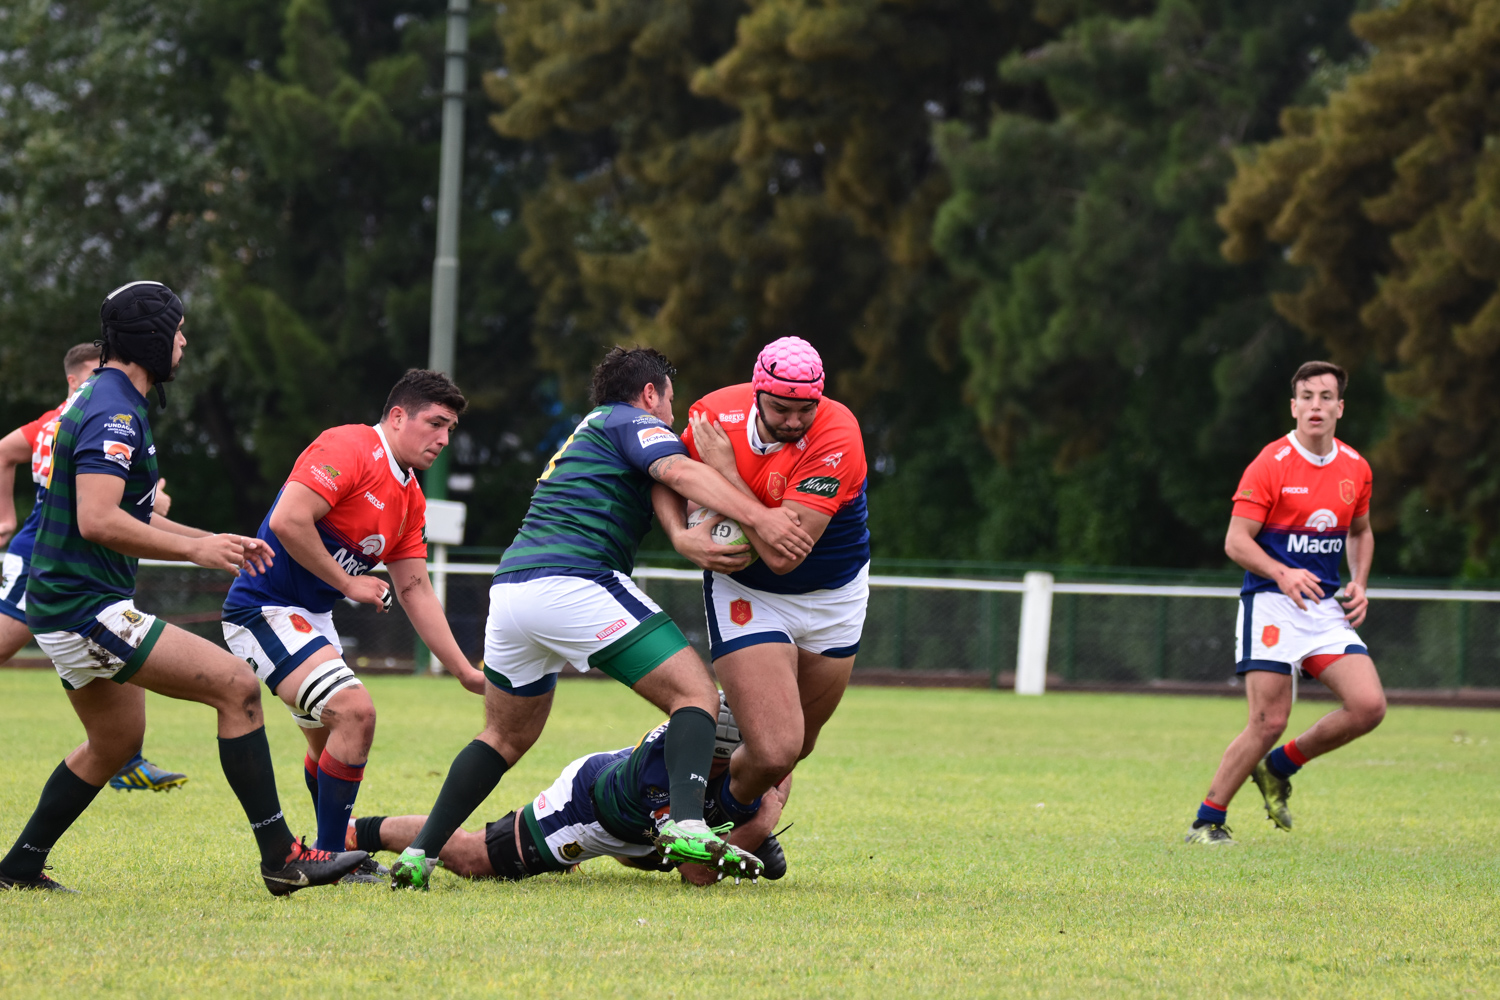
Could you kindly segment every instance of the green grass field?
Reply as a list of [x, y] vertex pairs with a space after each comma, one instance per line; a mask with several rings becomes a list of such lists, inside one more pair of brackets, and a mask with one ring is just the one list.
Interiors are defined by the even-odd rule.
[[[275, 901], [260, 885], [245, 819], [219, 772], [209, 710], [150, 696], [147, 755], [193, 777], [184, 791], [166, 794], [104, 792], [54, 852], [55, 874], [83, 895], [0, 894], [0, 997], [267, 996], [809, 997], [814, 996], [1235, 996], [1500, 995], [1500, 713], [1396, 707], [1377, 733], [1305, 769], [1295, 785], [1296, 834], [1273, 831], [1251, 786], [1230, 811], [1240, 848], [1203, 850], [1179, 842], [1223, 745], [1242, 724], [1243, 704], [1232, 700], [1052, 694], [1036, 700], [986, 692], [854, 688], [797, 780], [783, 840], [792, 869], [782, 882], [692, 890], [671, 877], [630, 872], [606, 860], [523, 884], [469, 883], [443, 873], [427, 896], [356, 886], [309, 890]], [[382, 715], [360, 814], [423, 812], [434, 799], [450, 759], [479, 726], [480, 702], [450, 682], [376, 677], [368, 682]], [[55, 677], [38, 671], [0, 671], [0, 850], [9, 848], [51, 768], [82, 735]], [[468, 825], [492, 819], [535, 795], [570, 758], [629, 743], [657, 719], [650, 707], [612, 683], [564, 683], [547, 734]], [[268, 706], [282, 796], [295, 831], [312, 833], [312, 811], [300, 779], [301, 737], [280, 707]], [[1314, 703], [1295, 710], [1294, 731], [1328, 709]]]

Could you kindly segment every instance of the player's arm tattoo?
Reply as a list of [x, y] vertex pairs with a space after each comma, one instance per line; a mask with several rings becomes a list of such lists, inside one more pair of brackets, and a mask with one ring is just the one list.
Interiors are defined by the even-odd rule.
[[672, 467], [676, 464], [683, 461], [692, 461], [688, 456], [681, 454], [675, 454], [654, 461], [648, 467], [648, 472], [650, 476], [658, 481], [666, 482], [664, 478]]

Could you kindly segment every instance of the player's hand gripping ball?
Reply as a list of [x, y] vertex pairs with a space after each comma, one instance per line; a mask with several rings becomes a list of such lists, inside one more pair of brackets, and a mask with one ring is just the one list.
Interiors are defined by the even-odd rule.
[[[751, 545], [739, 522], [731, 518], [724, 517], [709, 529], [711, 538], [716, 545], [727, 546]], [[688, 515], [688, 529], [696, 528], [705, 521], [722, 516], [710, 509], [700, 507]], [[752, 546], [748, 554], [751, 564], [758, 559], [758, 554]]]

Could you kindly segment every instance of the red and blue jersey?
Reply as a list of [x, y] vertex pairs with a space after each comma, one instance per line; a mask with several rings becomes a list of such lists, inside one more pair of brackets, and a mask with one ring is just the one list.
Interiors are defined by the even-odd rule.
[[42, 508], [41, 500], [51, 469], [53, 444], [61, 415], [74, 398], [71, 394], [68, 399], [58, 407], [48, 411], [30, 423], [23, 425], [20, 429], [32, 451], [31, 471], [32, 479], [36, 487], [36, 500], [30, 513], [7, 547], [9, 553], [29, 561], [33, 550], [37, 528], [41, 518]]
[[[1340, 566], [1352, 521], [1369, 513], [1372, 484], [1371, 466], [1356, 452], [1338, 440], [1329, 456], [1316, 456], [1302, 446], [1292, 433], [1267, 445], [1247, 468], [1234, 495], [1233, 515], [1263, 522], [1255, 540], [1267, 554], [1280, 563], [1314, 572], [1326, 595], [1332, 595], [1341, 585]], [[1279, 590], [1275, 582], [1246, 571], [1241, 594]]]
[[[789, 500], [832, 516], [821, 537], [799, 567], [779, 577], [760, 559], [730, 576], [747, 587], [774, 594], [799, 594], [842, 586], [853, 580], [870, 558], [870, 538], [867, 526], [867, 466], [861, 431], [856, 418], [845, 405], [824, 397], [806, 434], [795, 444], [759, 441], [755, 423], [755, 394], [750, 382], [715, 391], [692, 405], [690, 413], [707, 417], [724, 428], [733, 443], [737, 472], [763, 505], [774, 508]], [[689, 429], [682, 437], [693, 459], [700, 458]]]
[[[399, 468], [379, 426], [345, 425], [324, 431], [299, 457], [287, 482], [305, 485], [329, 503], [331, 510], [315, 524], [328, 553], [352, 576], [364, 575], [381, 562], [426, 557], [425, 499], [413, 471]], [[225, 603], [225, 610], [270, 606], [296, 606], [317, 613], [329, 612], [342, 594], [292, 559], [269, 526], [275, 503], [256, 534], [275, 551], [271, 571], [253, 577], [244, 572], [234, 580]]]

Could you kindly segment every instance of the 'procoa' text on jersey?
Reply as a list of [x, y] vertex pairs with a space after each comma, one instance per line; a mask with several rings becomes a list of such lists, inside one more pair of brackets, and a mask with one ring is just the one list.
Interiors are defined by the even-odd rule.
[[[326, 429], [299, 457], [287, 481], [308, 487], [330, 504], [331, 510], [315, 523], [327, 551], [351, 577], [362, 575], [380, 563], [426, 557], [425, 526], [425, 498], [414, 474], [397, 466], [380, 427], [357, 424]], [[275, 503], [256, 534], [274, 549], [274, 562], [268, 573], [252, 576], [242, 572], [231, 586], [225, 608], [296, 606], [317, 613], [329, 612], [343, 595], [294, 560], [270, 528]]]
[[[1370, 465], [1355, 451], [1337, 440], [1333, 451], [1327, 456], [1315, 456], [1300, 444], [1293, 433], [1266, 446], [1246, 470], [1234, 496], [1234, 515], [1264, 522], [1255, 540], [1269, 556], [1281, 563], [1313, 572], [1326, 595], [1332, 595], [1340, 586], [1340, 568], [1351, 522], [1369, 512], [1372, 478]], [[1246, 571], [1242, 594], [1279, 590], [1275, 582]]]
[[[689, 413], [700, 414], [721, 425], [732, 441], [738, 473], [764, 506], [775, 507], [789, 500], [832, 516], [809, 556], [796, 569], [779, 577], [760, 559], [730, 577], [754, 589], [776, 594], [799, 594], [840, 587], [850, 582], [870, 559], [866, 496], [867, 465], [859, 423], [846, 406], [825, 397], [820, 403], [812, 425], [798, 443], [760, 442], [755, 423], [755, 395], [750, 382], [714, 391], [693, 405]], [[699, 458], [690, 429], [683, 437], [693, 458]]]
[[553, 569], [632, 572], [640, 541], [650, 528], [652, 518], [650, 465], [661, 458], [686, 454], [687, 450], [667, 424], [646, 411], [621, 403], [597, 406], [579, 424], [554, 455], [540, 477], [519, 533], [503, 555], [496, 576], [527, 570]]
[[72, 401], [72, 395], [62, 405], [46, 412], [35, 420], [19, 428], [32, 451], [31, 473], [33, 481], [36, 485], [36, 498], [30, 513], [7, 547], [7, 552], [29, 561], [42, 512], [42, 501], [46, 483], [51, 467], [53, 444], [62, 413]]
[[101, 368], [82, 386], [60, 418], [52, 446], [50, 474], [41, 497], [42, 511], [32, 554], [26, 604], [28, 626], [35, 634], [66, 630], [88, 622], [104, 606], [134, 597], [137, 560], [82, 538], [77, 525], [76, 477], [85, 474], [105, 474], [126, 480], [120, 507], [140, 522], [150, 522], [157, 483], [156, 450], [147, 417], [148, 402], [120, 369]]

